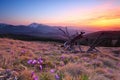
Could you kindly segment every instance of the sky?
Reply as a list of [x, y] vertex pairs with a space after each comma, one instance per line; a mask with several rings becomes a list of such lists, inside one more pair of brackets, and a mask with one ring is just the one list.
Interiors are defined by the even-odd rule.
[[34, 22], [39, 23], [51, 25], [58, 26], [72, 26], [80, 28], [92, 29], [111, 30], [120, 30], [120, 0], [0, 0], [0, 23], [7, 23], [16, 25], [20, 25], [22, 24], [27, 25]]

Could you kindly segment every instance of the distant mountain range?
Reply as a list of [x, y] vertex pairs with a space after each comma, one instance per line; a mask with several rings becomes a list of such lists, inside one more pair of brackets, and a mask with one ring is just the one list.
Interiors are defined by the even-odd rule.
[[[58, 26], [51, 26], [42, 24], [34, 23], [33, 23], [29, 25], [9, 25], [11, 24], [0, 23], [0, 35], [3, 37], [7, 37], [5, 36], [10, 37], [17, 36], [22, 37], [23, 34], [25, 38], [26, 35], [26, 37], [30, 36], [28, 37], [45, 38], [56, 39], [63, 40], [64, 39], [62, 35], [63, 34], [59, 29], [58, 31], [58, 27], [62, 29], [64, 29], [64, 27]], [[69, 31], [71, 34], [75, 32], [75, 30], [73, 29], [69, 29]]]
[[25, 26], [27, 25], [16, 25], [18, 26], [7, 24], [2, 24], [4, 23], [0, 24], [0, 34], [8, 34], [23, 35], [33, 36], [40, 37], [45, 37], [58, 38], [59, 35], [60, 37], [60, 33], [59, 33], [57, 28], [55, 27], [50, 26], [41, 24], [33, 23], [29, 25]]
[[[58, 31], [58, 27], [65, 30], [65, 28], [60, 26], [51, 26], [42, 24], [34, 23], [33, 23], [29, 25], [12, 25], [8, 24], [0, 23], [0, 37], [6, 37], [18, 39], [29, 40], [53, 40], [60, 41], [58, 40], [62, 41], [60, 40], [64, 41], [66, 39], [61, 35], [63, 34], [59, 29]], [[101, 36], [99, 40], [103, 40], [103, 42], [99, 44], [107, 46], [111, 46], [112, 44], [113, 39], [114, 41], [117, 40], [117, 43], [116, 41], [115, 46], [120, 46], [120, 31], [97, 31], [99, 32], [95, 32], [87, 34], [84, 36], [88, 38], [90, 44], [92, 44], [93, 41], [102, 33], [103, 33], [105, 34]], [[70, 28], [68, 29], [70, 34], [73, 34], [77, 31], [74, 29]], [[86, 44], [88, 42], [85, 42], [85, 40], [82, 42]]]

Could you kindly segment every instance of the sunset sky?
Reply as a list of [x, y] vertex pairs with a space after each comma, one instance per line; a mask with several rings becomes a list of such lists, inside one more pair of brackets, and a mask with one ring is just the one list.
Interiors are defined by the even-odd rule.
[[16, 25], [23, 24], [27, 25], [34, 22], [39, 23], [51, 25], [62, 26], [73, 26], [81, 28], [81, 27], [98, 29], [111, 30], [120, 30], [120, 0], [0, 0], [0, 23], [5, 23], [14, 24]]

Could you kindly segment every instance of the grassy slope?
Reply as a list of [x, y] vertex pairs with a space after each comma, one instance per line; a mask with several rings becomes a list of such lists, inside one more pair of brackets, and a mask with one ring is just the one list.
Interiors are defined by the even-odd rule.
[[[87, 78], [89, 78], [89, 80], [118, 80], [120, 79], [120, 55], [119, 57], [115, 57], [115, 52], [116, 52], [120, 51], [120, 48], [114, 48], [100, 47], [96, 49], [98, 49], [102, 52], [100, 53], [95, 53], [91, 54], [83, 53], [72, 53], [67, 51], [60, 47], [61, 45], [60, 43], [48, 42], [32, 42], [16, 40], [1, 38], [0, 41], [0, 70], [10, 69], [15, 71], [17, 76], [18, 76], [19, 80], [34, 80], [32, 75], [31, 77], [31, 72], [35, 72], [35, 75], [39, 77], [40, 80], [55, 80], [55, 76], [56, 74], [61, 78], [63, 78], [60, 80], [88, 80]], [[36, 59], [40, 58], [41, 56], [43, 61], [42, 66], [42, 71], [39, 66], [40, 65], [35, 64], [35, 65], [28, 64], [27, 61], [30, 59]], [[85, 50], [89, 47], [85, 46], [83, 46], [81, 47]], [[51, 73], [50, 74], [50, 70], [52, 70], [55, 72]]]

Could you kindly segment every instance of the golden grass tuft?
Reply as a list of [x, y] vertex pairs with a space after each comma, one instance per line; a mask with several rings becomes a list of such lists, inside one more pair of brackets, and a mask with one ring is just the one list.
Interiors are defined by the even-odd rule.
[[33, 80], [32, 77], [31, 72], [27, 70], [23, 70], [20, 74], [19, 76], [19, 80]]

